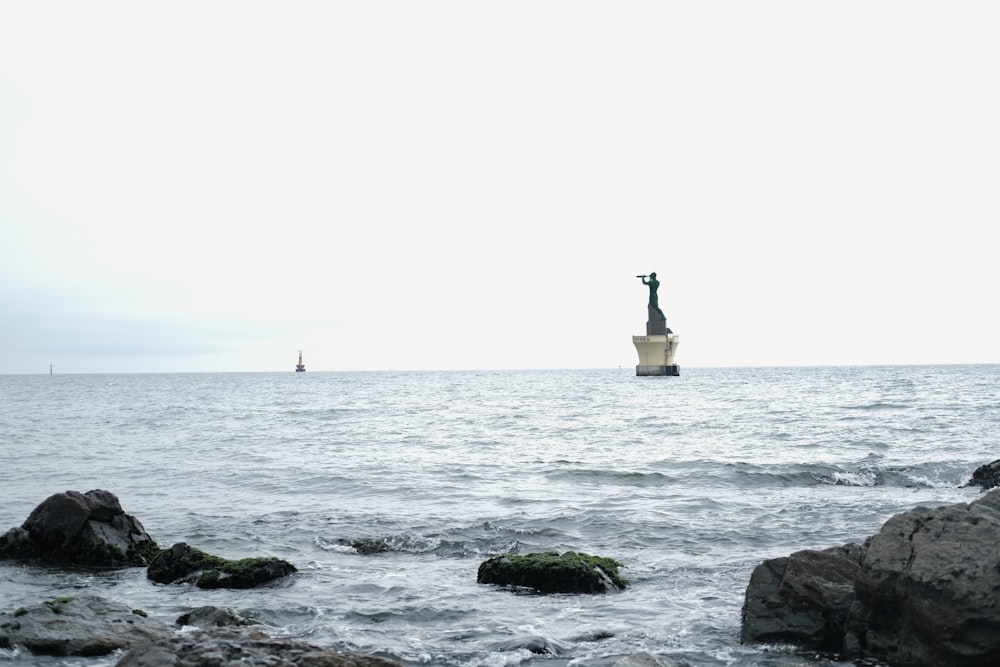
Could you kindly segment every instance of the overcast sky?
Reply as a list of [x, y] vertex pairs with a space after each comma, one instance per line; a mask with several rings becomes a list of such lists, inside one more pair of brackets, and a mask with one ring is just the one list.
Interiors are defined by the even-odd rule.
[[630, 336], [645, 333], [647, 290], [635, 276], [656, 270], [668, 325], [682, 338], [676, 361], [683, 367], [727, 366], [1000, 362], [997, 265], [1000, 210], [1000, 2], [965, 2], [543, 2], [48, 2], [0, 3], [0, 373], [94, 372], [291, 371], [301, 348], [309, 370], [631, 367], [638, 361]]

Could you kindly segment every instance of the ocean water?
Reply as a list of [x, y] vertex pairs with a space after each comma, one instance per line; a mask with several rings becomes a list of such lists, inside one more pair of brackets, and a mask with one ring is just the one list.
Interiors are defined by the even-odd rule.
[[[0, 531], [21, 524], [36, 505], [55, 492], [101, 488], [113, 492], [163, 548], [180, 541], [224, 557], [275, 556], [291, 561], [300, 572], [278, 583], [247, 592], [152, 584], [143, 569], [82, 571], [0, 562], [0, 609], [8, 611], [58, 596], [92, 593], [122, 602], [168, 622], [197, 605], [225, 606], [267, 623], [271, 635], [296, 638], [332, 649], [380, 654], [408, 665], [606, 665], [640, 650], [663, 654], [689, 666], [781, 667], [842, 664], [835, 658], [782, 646], [744, 646], [739, 643], [740, 612], [751, 571], [762, 559], [865, 540], [891, 516], [909, 508], [971, 501], [980, 490], [962, 487], [976, 467], [999, 458], [1000, 365], [976, 366], [688, 369], [675, 378], [636, 378], [633, 370], [0, 376]], [[491, 555], [570, 549], [617, 559], [631, 585], [623, 591], [599, 595], [536, 595], [476, 583], [477, 566]], [[38, 658], [16, 650], [0, 652], [0, 661], [29, 665], [111, 666], [117, 658]], [[363, 539], [383, 540], [392, 548], [383, 554], [359, 555], [348, 543]]]

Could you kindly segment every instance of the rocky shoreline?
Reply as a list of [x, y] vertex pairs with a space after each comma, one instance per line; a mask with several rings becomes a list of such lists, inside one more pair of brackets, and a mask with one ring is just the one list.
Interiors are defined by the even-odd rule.
[[[231, 664], [280, 666], [374, 667], [399, 663], [377, 656], [339, 653], [301, 642], [269, 637], [262, 626], [229, 610], [207, 606], [183, 614], [171, 625], [148, 617], [144, 611], [97, 596], [84, 595], [46, 600], [34, 605], [0, 613], [0, 649], [20, 647], [39, 655], [94, 657], [120, 650], [127, 651], [115, 665], [123, 667], [151, 667], [165, 664], [203, 667]], [[161, 584], [185, 584], [204, 589], [221, 588], [246, 589], [296, 574], [295, 566], [278, 558], [259, 557], [229, 560], [202, 551], [183, 542], [162, 550], [135, 517], [125, 513], [113, 492], [94, 490], [84, 493], [69, 491], [52, 495], [37, 507], [23, 524], [0, 536], [0, 558], [72, 567], [146, 567], [148, 580]], [[611, 559], [576, 552], [500, 556], [483, 563], [479, 576], [480, 583], [545, 592], [598, 593], [628, 585], [618, 574], [619, 563]], [[674, 667], [672, 660], [639, 653], [619, 662], [620, 667]], [[359, 541], [355, 547], [360, 556], [380, 553], [386, 549]]]
[[[972, 502], [934, 508], [919, 507], [895, 516], [863, 543], [796, 552], [786, 557], [766, 560], [753, 570], [746, 592], [741, 621], [742, 642], [792, 645], [846, 659], [876, 660], [901, 667], [973, 667], [1000, 664], [1000, 549], [1000, 492], [999, 488]], [[269, 637], [264, 626], [227, 610], [208, 606], [190, 610], [170, 624], [123, 603], [85, 595], [52, 599], [0, 613], [0, 648], [22, 648], [38, 655], [97, 656], [125, 650], [116, 666], [139, 667], [158, 665], [308, 665], [373, 667], [399, 664], [385, 657], [339, 653], [305, 643]], [[227, 560], [180, 542], [162, 550], [135, 517], [126, 514], [112, 492], [98, 490], [55, 494], [41, 503], [23, 524], [0, 536], [0, 558], [58, 566], [145, 567], [150, 582], [210, 588], [250, 588], [296, 574], [296, 568], [282, 559], [261, 557]], [[538, 593], [598, 594], [627, 586], [614, 559], [573, 552], [524, 554], [503, 554], [480, 565], [478, 583], [515, 589], [527, 587]], [[620, 659], [614, 667], [677, 667], [668, 657], [640, 653]], [[969, 484], [989, 489], [1000, 484], [1000, 460], [978, 469]], [[380, 553], [361, 544], [359, 555]]]

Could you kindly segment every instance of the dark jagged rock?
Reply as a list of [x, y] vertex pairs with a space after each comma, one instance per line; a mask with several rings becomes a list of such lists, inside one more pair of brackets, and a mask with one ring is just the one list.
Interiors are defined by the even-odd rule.
[[144, 612], [95, 596], [81, 596], [70, 598], [59, 598], [27, 608], [21, 608], [11, 613], [0, 613], [0, 647], [23, 646], [34, 654], [61, 656], [99, 656], [140, 644], [169, 637], [172, 631], [167, 624], [147, 617]]
[[292, 640], [270, 638], [256, 630], [219, 630], [208, 633], [200, 631], [136, 647], [129, 651], [116, 663], [116, 667], [162, 667], [167, 664], [176, 667], [220, 667], [239, 664], [249, 667], [399, 667], [399, 663], [375, 656], [343, 654]]
[[242, 589], [254, 587], [291, 574], [298, 570], [286, 561], [275, 558], [247, 558], [239, 560], [229, 560], [203, 552], [184, 543], [176, 543], [169, 549], [163, 550], [151, 561], [147, 570], [147, 578], [160, 583], [193, 583], [200, 588], [210, 589], [221, 588]]
[[[922, 507], [894, 516], [860, 548], [852, 545], [822, 552], [803, 552], [765, 562], [753, 572], [744, 608], [742, 635], [744, 641], [787, 641], [809, 648], [839, 651], [845, 657], [871, 658], [894, 665], [913, 667], [984, 667], [1000, 664], [1000, 549], [1000, 490], [991, 491], [974, 502], [929, 509]], [[855, 558], [855, 549], [860, 549], [855, 578]]]
[[767, 560], [754, 569], [746, 593], [742, 614], [741, 640], [745, 642], [789, 642], [818, 650], [839, 651], [842, 646], [849, 609], [854, 599], [854, 585], [860, 568], [861, 546], [852, 544], [820, 551], [803, 550], [786, 557]]
[[0, 557], [13, 559], [38, 560], [76, 565], [108, 567], [143, 566], [160, 549], [134, 516], [125, 514], [116, 496], [106, 490], [92, 490], [85, 493], [69, 491], [52, 495], [35, 508], [20, 528], [13, 528], [0, 538]]
[[209, 628], [256, 625], [260, 623], [255, 620], [246, 618], [231, 610], [212, 606], [203, 606], [192, 610], [177, 618], [176, 625], [181, 626], [190, 626], [208, 629]]
[[1000, 486], [1000, 459], [979, 467], [974, 471], [970, 480], [964, 486], [981, 486], [983, 490], [987, 490]]
[[568, 551], [561, 555], [556, 552], [545, 552], [522, 555], [503, 555], [492, 558], [479, 565], [477, 582], [504, 586], [527, 587], [543, 593], [601, 593], [613, 588], [623, 589], [628, 583], [617, 574], [620, 563], [611, 559]]

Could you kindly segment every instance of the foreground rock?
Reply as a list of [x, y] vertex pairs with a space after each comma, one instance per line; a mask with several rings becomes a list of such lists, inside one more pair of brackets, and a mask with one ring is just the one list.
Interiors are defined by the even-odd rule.
[[177, 634], [168, 624], [147, 617], [144, 612], [95, 596], [80, 596], [73, 598], [59, 598], [31, 607], [0, 614], [0, 648], [10, 649], [18, 645], [37, 655], [93, 657], [130, 649], [116, 664], [135, 667], [142, 666], [209, 667], [235, 664], [266, 667], [380, 667], [399, 666], [394, 662], [373, 656], [341, 654], [295, 641], [273, 639], [256, 629], [219, 626], [241, 626], [252, 622], [228, 611], [213, 607], [199, 607], [178, 619], [178, 625], [199, 625], [209, 629]]
[[993, 491], [977, 501], [935, 509], [919, 508], [892, 518], [865, 546], [860, 573], [855, 588], [859, 608], [854, 618], [860, 629], [856, 641], [865, 653], [896, 664], [931, 665], [1000, 665], [1000, 548], [1000, 491]]
[[480, 565], [477, 578], [478, 583], [531, 588], [541, 593], [604, 593], [610, 588], [624, 589], [628, 582], [619, 576], [618, 569], [621, 564], [609, 558], [568, 551], [561, 555], [556, 552], [545, 552], [522, 555], [503, 555], [489, 559]]
[[85, 493], [70, 491], [52, 495], [35, 508], [20, 528], [13, 528], [0, 538], [0, 558], [39, 560], [75, 565], [109, 567], [144, 566], [160, 548], [146, 532], [138, 520], [124, 512], [116, 496], [106, 490], [92, 490]]
[[198, 588], [213, 589], [219, 588], [242, 589], [254, 587], [294, 573], [298, 570], [291, 564], [283, 560], [275, 558], [249, 558], [238, 560], [229, 560], [203, 552], [184, 543], [176, 543], [169, 549], [163, 550], [150, 562], [147, 572], [148, 578], [159, 583], [194, 583]]
[[753, 571], [745, 599], [741, 637], [743, 642], [795, 643], [819, 650], [836, 652], [842, 650], [849, 609], [855, 598], [854, 589], [859, 572], [862, 548], [856, 544], [821, 551], [807, 550], [794, 553], [790, 556], [766, 561]]
[[[861, 547], [853, 545], [823, 552], [800, 552], [787, 558], [765, 561], [753, 572], [744, 605], [742, 635], [745, 641], [787, 641], [813, 649], [838, 651], [848, 658], [872, 658], [895, 665], [938, 667], [974, 667], [1000, 664], [1000, 519], [1000, 490], [994, 490], [973, 502], [931, 509], [920, 507], [893, 517]], [[853, 578], [855, 553], [858, 557], [856, 574]]]
[[36, 654], [60, 656], [98, 656], [152, 641], [165, 639], [171, 635], [171, 628], [166, 624], [147, 617], [139, 610], [95, 596], [80, 596], [72, 598], [59, 598], [31, 607], [19, 609], [12, 613], [0, 613], [0, 647], [22, 646]]
[[249, 667], [398, 667], [399, 663], [374, 656], [340, 654], [304, 643], [282, 639], [272, 639], [257, 631], [218, 630], [210, 634], [201, 631], [151, 643], [131, 649], [116, 663], [116, 667], [161, 667], [165, 665], [176, 667], [219, 667], [238, 664]]

